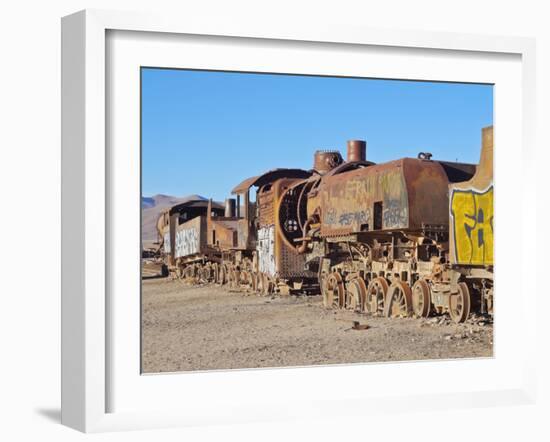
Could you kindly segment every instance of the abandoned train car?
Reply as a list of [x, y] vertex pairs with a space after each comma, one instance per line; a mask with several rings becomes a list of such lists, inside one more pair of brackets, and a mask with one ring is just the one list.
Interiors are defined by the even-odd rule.
[[[264, 293], [321, 293], [326, 308], [345, 308], [392, 317], [414, 315], [423, 317], [448, 312], [453, 320], [463, 322], [472, 310], [493, 314], [493, 128], [482, 129], [482, 147], [479, 165], [433, 160], [430, 153], [420, 153], [417, 158], [405, 158], [378, 164], [366, 160], [366, 142], [359, 140], [348, 141], [346, 162], [338, 151], [315, 151], [312, 170], [277, 169], [246, 179], [232, 190], [237, 199], [227, 199], [225, 209], [211, 201], [172, 208], [159, 218], [159, 231], [163, 236], [165, 255], [168, 263], [178, 276], [228, 284], [233, 288]], [[192, 227], [196, 230], [195, 246], [176, 240]], [[255, 199], [251, 203], [250, 192], [255, 188]]]

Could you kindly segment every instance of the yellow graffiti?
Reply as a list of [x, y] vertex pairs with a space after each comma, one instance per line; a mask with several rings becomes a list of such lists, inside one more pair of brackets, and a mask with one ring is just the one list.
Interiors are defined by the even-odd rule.
[[484, 192], [480, 193], [474, 190], [454, 190], [451, 198], [451, 212], [453, 221], [454, 237], [454, 243], [457, 263], [479, 265], [493, 265], [493, 185]]

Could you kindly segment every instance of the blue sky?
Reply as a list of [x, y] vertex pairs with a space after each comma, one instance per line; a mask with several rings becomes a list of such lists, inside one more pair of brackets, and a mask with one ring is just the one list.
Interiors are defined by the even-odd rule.
[[231, 189], [245, 178], [279, 167], [312, 168], [313, 152], [318, 149], [339, 149], [345, 159], [347, 139], [365, 139], [367, 143], [367, 159], [378, 163], [404, 157], [415, 157], [421, 151], [430, 151], [435, 159], [478, 163], [480, 150], [481, 128], [493, 123], [493, 86], [484, 85], [305, 76], [215, 72], [142, 68], [142, 192], [145, 197], [160, 193], [181, 196], [195, 193], [218, 200], [228, 197]]

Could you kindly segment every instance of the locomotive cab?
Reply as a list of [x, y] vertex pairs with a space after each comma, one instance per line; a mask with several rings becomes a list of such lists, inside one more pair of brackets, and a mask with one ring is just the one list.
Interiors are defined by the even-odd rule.
[[[257, 282], [263, 292], [278, 291], [288, 293], [290, 289], [287, 284], [291, 279], [304, 276], [302, 262], [295, 264], [294, 259], [303, 260], [296, 252], [293, 246], [289, 247], [283, 242], [284, 235], [281, 230], [281, 226], [288, 232], [297, 232], [299, 228], [295, 219], [287, 219], [284, 223], [279, 222], [281, 199], [282, 195], [294, 182], [309, 178], [313, 173], [299, 169], [275, 169], [258, 176], [252, 177], [244, 181], [233, 189], [232, 194], [245, 194], [245, 201], [249, 201], [247, 196], [252, 187], [256, 187], [256, 201], [255, 206], [245, 204], [249, 209], [245, 216], [248, 231], [255, 233], [255, 241], [253, 251], [253, 272], [256, 276]], [[300, 274], [295, 273], [296, 268]]]

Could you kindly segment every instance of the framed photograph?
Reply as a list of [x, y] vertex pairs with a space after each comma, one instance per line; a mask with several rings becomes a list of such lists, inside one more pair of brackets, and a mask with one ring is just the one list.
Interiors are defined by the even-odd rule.
[[[337, 416], [369, 416], [375, 413], [533, 403], [535, 389], [534, 340], [536, 325], [526, 306], [535, 304], [536, 290], [527, 265], [534, 248], [526, 233], [535, 216], [536, 186], [527, 186], [529, 165], [534, 159], [535, 41], [521, 38], [329, 27], [256, 26], [244, 23], [219, 24], [119, 12], [83, 11], [62, 19], [62, 423], [84, 432]], [[507, 238], [512, 230], [523, 246], [509, 253]]]

